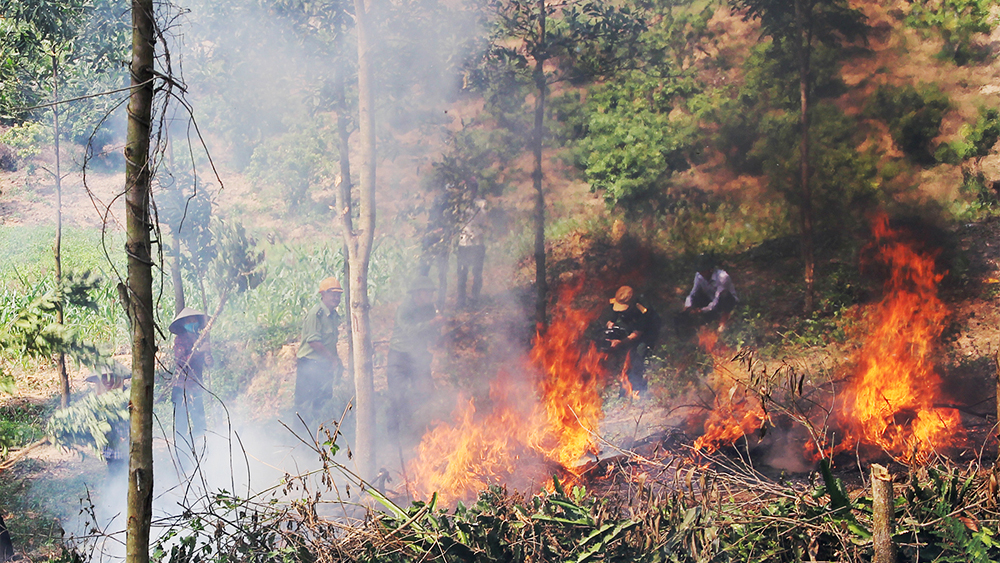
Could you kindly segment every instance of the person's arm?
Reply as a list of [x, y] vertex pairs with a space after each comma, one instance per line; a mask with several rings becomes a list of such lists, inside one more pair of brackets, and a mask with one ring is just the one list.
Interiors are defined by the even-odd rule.
[[302, 342], [308, 343], [310, 347], [323, 357], [332, 362], [336, 360], [336, 354], [326, 348], [322, 342], [322, 338], [318, 316], [322, 311], [321, 309], [317, 314], [308, 314], [303, 322], [302, 338]]
[[686, 310], [690, 309], [693, 305], [693, 301], [694, 297], [698, 291], [700, 286], [700, 281], [703, 282], [704, 281], [700, 273], [696, 272], [692, 288], [687, 297], [685, 301], [684, 309]]
[[729, 281], [729, 277], [727, 273], [721, 270], [719, 270], [717, 274], [716, 287], [713, 299], [702, 311], [713, 311], [718, 304], [721, 296], [727, 289], [727, 282]]
[[311, 348], [328, 360], [332, 362], [336, 362], [337, 356], [330, 351], [321, 341], [315, 340], [317, 341], [309, 341]]

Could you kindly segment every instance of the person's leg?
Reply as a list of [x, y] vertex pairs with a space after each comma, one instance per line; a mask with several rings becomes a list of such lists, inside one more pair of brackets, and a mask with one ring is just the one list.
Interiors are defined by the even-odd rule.
[[469, 271], [470, 261], [469, 247], [463, 246], [459, 246], [457, 250], [457, 307], [460, 309], [466, 305], [466, 296], [467, 280]]
[[638, 346], [630, 351], [628, 378], [633, 392], [645, 392], [647, 389], [647, 382], [644, 376], [645, 370], [645, 360], [648, 350], [646, 343], [640, 343]]
[[727, 292], [720, 296], [720, 300], [717, 306], [719, 313], [719, 321], [718, 332], [722, 333], [729, 321], [731, 314], [737, 303], [735, 298], [731, 293]]
[[204, 393], [202, 389], [192, 389], [187, 391], [188, 410], [189, 410], [191, 421], [192, 435], [197, 439], [204, 437], [207, 428], [204, 404]]
[[471, 300], [473, 304], [477, 303], [479, 299], [483, 282], [483, 270], [485, 258], [485, 245], [479, 245], [471, 247], [472, 257], [472, 263], [471, 265], [473, 282], [472, 280]]
[[8, 530], [0, 514], [0, 562], [4, 562], [12, 560], [15, 554], [14, 547]]
[[185, 399], [185, 390], [180, 387], [173, 387], [171, 394], [171, 398], [173, 409], [173, 422], [175, 437], [175, 449], [181, 449], [183, 444], [189, 444], [190, 440], [189, 433], [189, 427], [187, 407]]
[[387, 360], [387, 397], [389, 401], [389, 407], [387, 411], [387, 428], [389, 435], [399, 443], [401, 426], [406, 423], [407, 418], [404, 413], [407, 398], [406, 383], [411, 362], [408, 354], [389, 349]]
[[447, 290], [447, 283], [450, 253], [447, 250], [438, 255], [437, 259], [438, 279], [438, 296], [436, 304], [438, 311], [443, 311], [445, 306]]
[[306, 365], [307, 361], [303, 358], [298, 358], [296, 364], [296, 376], [294, 394], [294, 405], [293, 403], [294, 412], [299, 413], [304, 413], [305, 405], [309, 397], [309, 390], [307, 389], [306, 372], [307, 368]]

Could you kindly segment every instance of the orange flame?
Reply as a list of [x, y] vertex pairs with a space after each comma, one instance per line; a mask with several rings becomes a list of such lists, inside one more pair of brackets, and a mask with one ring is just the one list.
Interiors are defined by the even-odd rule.
[[856, 442], [876, 445], [892, 455], [920, 461], [942, 448], [953, 445], [963, 434], [958, 410], [934, 406], [939, 401], [941, 380], [931, 363], [934, 346], [943, 331], [948, 309], [938, 296], [937, 286], [944, 276], [935, 269], [935, 254], [921, 252], [904, 240], [901, 233], [890, 228], [887, 215], [876, 217], [873, 231], [878, 261], [889, 267], [891, 274], [885, 283], [885, 295], [869, 314], [871, 325], [857, 359], [857, 369], [847, 391], [842, 410], [847, 437], [837, 450], [849, 449]]
[[713, 409], [704, 423], [704, 433], [694, 443], [695, 450], [711, 454], [724, 445], [731, 445], [741, 438], [760, 429], [767, 419], [767, 415], [758, 399], [747, 392], [744, 382], [738, 380], [724, 365], [729, 353], [718, 341], [718, 333], [704, 326], [698, 333], [699, 344], [713, 359], [713, 371], [707, 380], [715, 393]]
[[488, 485], [506, 483], [525, 468], [556, 464], [571, 474], [583, 455], [596, 450], [595, 430], [603, 417], [601, 393], [606, 378], [601, 364], [602, 356], [591, 343], [585, 346], [581, 340], [596, 315], [573, 308], [572, 304], [583, 283], [561, 289], [552, 321], [547, 331], [537, 333], [527, 361], [529, 370], [537, 378], [534, 385], [517, 385], [507, 373], [501, 372], [491, 386], [492, 410], [479, 416], [471, 399], [456, 410], [451, 424], [440, 423], [422, 438], [417, 457], [407, 467], [416, 496], [426, 498], [436, 491], [443, 503], [472, 498]]

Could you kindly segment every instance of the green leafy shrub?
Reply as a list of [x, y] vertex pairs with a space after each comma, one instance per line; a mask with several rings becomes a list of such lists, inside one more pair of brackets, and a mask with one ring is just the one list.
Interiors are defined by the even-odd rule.
[[954, 142], [941, 146], [935, 154], [937, 160], [954, 164], [966, 159], [987, 156], [1000, 137], [1000, 109], [988, 107], [980, 107], [976, 121], [972, 124], [963, 124], [959, 131], [961, 138]]
[[975, 47], [975, 35], [989, 33], [993, 27], [990, 18], [990, 10], [996, 3], [991, 0], [919, 0], [911, 3], [911, 9], [905, 21], [909, 26], [920, 29], [932, 29], [938, 33], [944, 41], [944, 45], [939, 55], [961, 65], [983, 58], [988, 50]]
[[86, 448], [103, 457], [105, 448], [127, 439], [127, 435], [122, 435], [121, 426], [129, 420], [129, 392], [122, 389], [115, 389], [99, 395], [90, 393], [67, 408], [56, 410], [47, 423], [45, 433], [54, 445], [66, 448]]
[[918, 164], [932, 164], [935, 160], [931, 152], [931, 142], [939, 134], [941, 123], [945, 113], [951, 105], [946, 94], [933, 86], [924, 86], [919, 90], [910, 84], [900, 87], [881, 85], [872, 95], [864, 106], [864, 113], [867, 117], [884, 121], [888, 126], [893, 139], [903, 152]]

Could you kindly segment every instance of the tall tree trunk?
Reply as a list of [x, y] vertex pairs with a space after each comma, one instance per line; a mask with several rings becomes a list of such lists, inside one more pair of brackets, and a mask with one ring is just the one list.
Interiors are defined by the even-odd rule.
[[808, 111], [809, 77], [811, 37], [806, 25], [807, 16], [803, 4], [806, 0], [794, 0], [795, 17], [799, 35], [799, 40], [796, 50], [799, 69], [801, 139], [800, 144], [800, 181], [801, 195], [800, 212], [801, 248], [804, 266], [805, 295], [804, 312], [807, 316], [812, 313], [814, 308], [815, 261], [814, 256], [812, 207], [810, 179], [809, 144], [810, 144]]
[[[336, 99], [339, 164], [341, 179], [339, 187], [339, 205], [345, 206], [347, 215], [351, 214], [351, 193], [352, 187], [350, 163], [350, 135], [348, 109], [345, 94], [345, 86], [346, 62], [338, 56], [340, 67], [336, 72], [334, 80], [334, 94]], [[344, 287], [345, 309], [350, 320], [351, 316], [351, 264], [347, 238], [349, 234], [346, 230], [348, 224], [342, 222], [345, 241], [342, 248], [342, 254], [344, 258], [342, 279]], [[345, 333], [348, 349], [345, 370], [353, 378], [355, 373], [354, 350], [354, 333], [352, 329], [353, 322], [347, 322]], [[337, 43], [336, 52], [342, 57], [344, 50], [344, 33], [343, 18], [337, 18]]]
[[[53, 108], [53, 121], [55, 164], [54, 172], [56, 196], [56, 232], [53, 250], [55, 265], [55, 284], [58, 291], [62, 290], [61, 240], [62, 236], [62, 199], [61, 176], [59, 111], [57, 103]], [[60, 380], [61, 398], [61, 408], [69, 407], [70, 395], [70, 387], [66, 364], [66, 356], [64, 352], [60, 351], [57, 356], [57, 367]], [[58, 102], [58, 55], [54, 51], [51, 56], [53, 77], [53, 95], [54, 101]], [[61, 292], [56, 308], [56, 320], [59, 325], [64, 325], [64, 302]]]
[[375, 415], [373, 373], [373, 348], [370, 330], [370, 308], [367, 279], [375, 225], [376, 140], [375, 133], [372, 45], [370, 1], [354, 0], [358, 49], [359, 123], [361, 162], [358, 225], [355, 231], [350, 206], [340, 205], [350, 270], [350, 310], [353, 345], [355, 394], [357, 403], [355, 458], [360, 476], [366, 480], [375, 476]]
[[536, 91], [534, 118], [533, 147], [534, 156], [533, 185], [536, 193], [535, 202], [535, 232], [534, 253], [536, 268], [536, 323], [539, 328], [547, 325], [546, 309], [547, 293], [545, 243], [545, 199], [542, 181], [542, 152], [544, 128], [544, 117], [546, 86], [546, 79], [544, 71], [545, 54], [546, 14], [545, 0], [538, 0], [539, 18], [539, 35], [533, 75]]
[[153, 487], [153, 459], [152, 450], [154, 362], [156, 350], [154, 328], [152, 282], [150, 191], [151, 173], [148, 165], [153, 93], [154, 37], [153, 0], [132, 0], [132, 60], [130, 66], [131, 87], [125, 154], [126, 162], [126, 242], [128, 274], [129, 311], [132, 333], [132, 384], [130, 398], [130, 446], [126, 533], [126, 563], [148, 563]]

